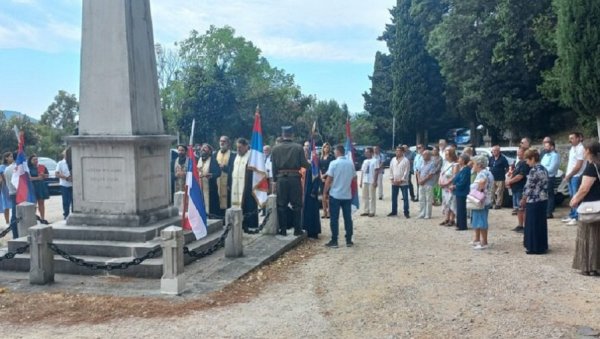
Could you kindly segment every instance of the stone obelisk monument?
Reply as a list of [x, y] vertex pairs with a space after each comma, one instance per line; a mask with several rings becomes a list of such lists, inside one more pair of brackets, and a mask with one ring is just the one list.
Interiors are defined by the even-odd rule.
[[170, 205], [170, 146], [175, 137], [165, 135], [160, 107], [152, 25], [149, 0], [83, 0], [79, 136], [70, 137], [67, 141], [72, 148], [72, 165], [74, 205], [73, 212], [67, 219], [67, 225], [114, 226], [132, 227], [140, 226], [178, 215], [177, 209]]

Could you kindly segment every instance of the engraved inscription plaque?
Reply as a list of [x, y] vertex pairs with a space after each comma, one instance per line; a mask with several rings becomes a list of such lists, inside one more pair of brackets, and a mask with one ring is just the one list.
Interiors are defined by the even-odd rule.
[[118, 203], [123, 203], [125, 197], [124, 186], [125, 163], [123, 157], [82, 157], [81, 159], [83, 182], [83, 200], [87, 202]]

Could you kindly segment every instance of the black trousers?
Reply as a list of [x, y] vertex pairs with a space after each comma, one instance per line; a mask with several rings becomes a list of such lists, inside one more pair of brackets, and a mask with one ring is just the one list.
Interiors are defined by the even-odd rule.
[[[281, 233], [285, 233], [289, 226], [293, 226], [295, 231], [299, 232], [302, 231], [301, 221], [302, 213], [302, 195], [303, 195], [300, 175], [295, 176], [280, 176], [277, 180], [277, 209], [280, 231]], [[292, 217], [289, 219], [288, 205], [291, 205], [292, 213]]]

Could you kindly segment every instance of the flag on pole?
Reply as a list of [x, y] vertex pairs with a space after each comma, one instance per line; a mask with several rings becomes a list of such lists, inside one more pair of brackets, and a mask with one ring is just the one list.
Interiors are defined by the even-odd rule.
[[18, 154], [15, 162], [16, 166], [11, 179], [11, 182], [16, 189], [16, 203], [28, 202], [35, 203], [36, 199], [34, 189], [30, 177], [26, 156], [24, 150], [24, 132], [19, 130], [15, 125], [14, 130], [18, 140]]
[[311, 167], [312, 179], [313, 181], [319, 177], [319, 158], [316, 149], [315, 137], [316, 133], [316, 120], [313, 124], [310, 144], [311, 142]]
[[192, 128], [190, 136], [190, 143], [188, 149], [188, 166], [186, 176], [186, 183], [187, 193], [185, 207], [183, 217], [183, 228], [186, 230], [191, 230], [194, 234], [197, 240], [203, 238], [207, 235], [207, 217], [204, 199], [198, 173], [196, 169], [196, 161], [193, 148], [193, 138], [195, 123], [194, 119], [192, 123]]
[[[355, 151], [352, 142], [350, 122], [350, 118], [347, 118], [346, 125], [346, 140], [345, 145], [346, 153], [346, 157], [352, 164], [354, 167]], [[352, 211], [353, 213], [359, 210], [358, 188], [357, 179], [356, 177], [352, 180], [351, 184], [352, 200], [351, 199]]]
[[258, 105], [257, 106], [252, 134], [250, 154], [248, 162], [248, 169], [252, 170], [252, 193], [259, 207], [263, 207], [267, 201], [268, 191], [268, 184], [265, 163], [265, 157], [263, 151], [263, 140], [260, 114]]

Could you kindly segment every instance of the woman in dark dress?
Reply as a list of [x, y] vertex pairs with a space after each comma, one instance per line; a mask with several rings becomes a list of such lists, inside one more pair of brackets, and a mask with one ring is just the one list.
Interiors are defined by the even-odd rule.
[[47, 183], [43, 180], [48, 177], [49, 173], [46, 167], [38, 163], [38, 159], [37, 155], [33, 154], [28, 159], [27, 164], [29, 168], [30, 178], [32, 182], [39, 212], [40, 214], [39, 218], [40, 222], [44, 224], [49, 224], [45, 219], [45, 200], [49, 199], [49, 191]]
[[[325, 175], [329, 167], [329, 165], [335, 158], [331, 151], [331, 147], [329, 143], [324, 143], [322, 146], [322, 151], [321, 156], [319, 159], [320, 181], [321, 183], [319, 188], [321, 195], [323, 191], [323, 186], [325, 182]], [[322, 204], [323, 214], [322, 218], [330, 218], [329, 211], [329, 204], [328, 199], [322, 199]]]
[[[600, 275], [600, 222], [580, 222], [578, 224], [578, 228], [575, 252], [572, 268], [580, 270], [583, 275]], [[582, 176], [582, 182], [577, 192], [570, 201], [570, 206], [575, 208], [582, 202], [596, 201], [600, 200], [600, 144], [596, 141], [588, 141], [584, 143], [585, 157], [587, 161], [587, 165]]]
[[458, 159], [459, 171], [452, 181], [452, 192], [455, 196], [456, 202], [456, 230], [462, 231], [463, 230], [467, 230], [467, 221], [466, 198], [469, 193], [471, 173], [471, 169], [468, 165], [470, 161], [469, 155], [463, 153]]
[[321, 185], [320, 172], [318, 164], [318, 156], [311, 143], [309, 146], [309, 150], [313, 150], [310, 155], [309, 160], [312, 166], [308, 170], [304, 171], [304, 204], [302, 212], [302, 219], [304, 227], [309, 238], [318, 239], [318, 236], [321, 232], [321, 225], [319, 213], [319, 206], [318, 195]]
[[525, 152], [524, 158], [527, 164], [531, 169], [528, 174], [521, 201], [521, 207], [525, 209], [524, 245], [527, 254], [543, 254], [547, 252], [548, 248], [547, 206], [548, 198], [547, 190], [548, 178], [548, 174], [546, 170], [540, 163], [540, 156], [537, 150], [530, 149]]

